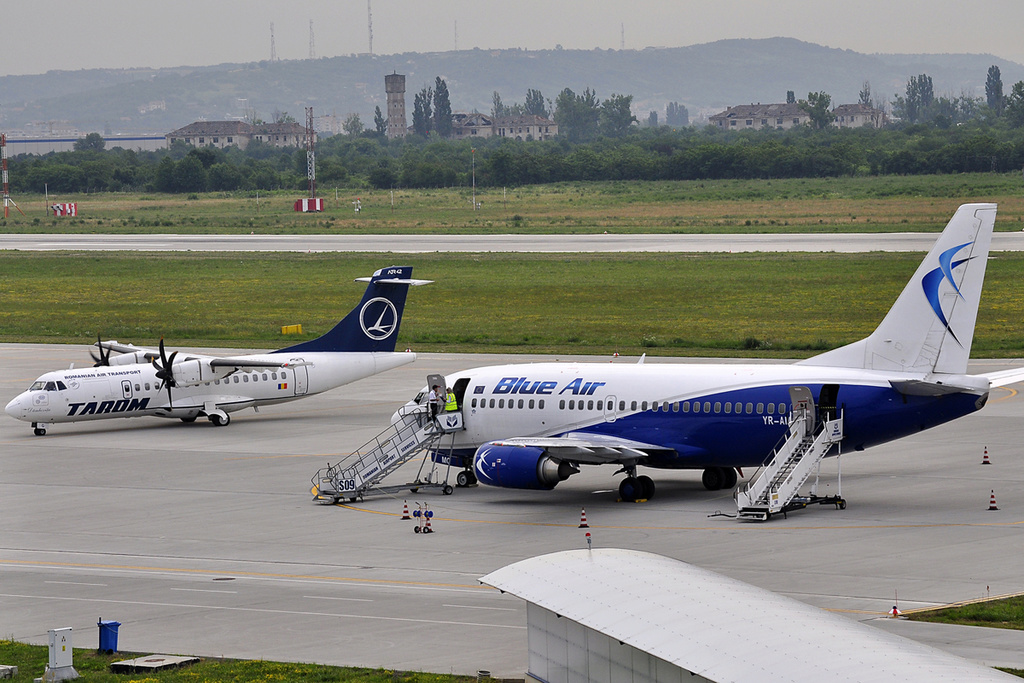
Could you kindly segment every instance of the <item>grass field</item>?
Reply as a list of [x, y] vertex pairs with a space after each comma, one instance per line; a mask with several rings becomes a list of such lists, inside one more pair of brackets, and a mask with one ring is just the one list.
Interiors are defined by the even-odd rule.
[[[241, 193], [49, 196], [49, 202], [78, 202], [79, 216], [55, 218], [46, 211], [47, 199], [39, 195], [14, 197], [26, 215], [14, 211], [0, 226], [0, 232], [127, 233], [164, 233], [357, 234], [362, 233], [435, 234], [642, 233], [743, 232], [940, 231], [959, 204], [970, 201], [998, 201], [1000, 208], [996, 230], [1024, 229], [1024, 198], [1019, 174], [964, 174], [943, 176], [873, 177], [822, 179], [569, 183], [515, 188], [477, 188], [476, 197], [481, 209], [473, 212], [471, 188], [379, 191], [350, 188], [321, 188], [326, 210], [318, 214], [298, 214], [291, 207], [303, 192]], [[363, 209], [356, 214], [352, 202], [359, 198]]]
[[[362, 289], [350, 280], [399, 261], [437, 284], [412, 291], [398, 344], [424, 351], [594, 353], [803, 356], [861, 338], [877, 325], [922, 258], [919, 254], [698, 254], [443, 255], [18, 253], [0, 251], [0, 342], [88, 342], [101, 336], [151, 346], [163, 335], [169, 344], [269, 348], [297, 340], [280, 338], [280, 326], [302, 323], [307, 339], [326, 330], [358, 301]], [[971, 174], [944, 176], [745, 181], [587, 183], [477, 190], [482, 209], [472, 211], [470, 188], [394, 192], [394, 211], [390, 192], [322, 189], [328, 208], [323, 214], [295, 214], [290, 205], [298, 193], [266, 195], [95, 195], [49, 199], [79, 202], [80, 218], [47, 217], [43, 197], [16, 197], [28, 217], [15, 213], [0, 225], [0, 232], [295, 233], [395, 233], [397, 249], [406, 233], [742, 232], [825, 231], [940, 231], [961, 202], [999, 201], [997, 231], [1024, 228], [1024, 206], [1018, 174]], [[973, 355], [1016, 356], [1024, 351], [1024, 290], [1021, 255], [1000, 254], [991, 259]], [[350, 203], [358, 191], [364, 209], [356, 215]]]
[[[274, 348], [324, 333], [360, 300], [364, 286], [351, 282], [393, 262], [415, 266], [414, 276], [437, 281], [410, 291], [398, 345], [419, 351], [628, 354], [801, 357], [865, 337], [880, 321], [920, 262], [921, 254], [451, 254], [437, 255], [148, 253], [0, 253], [0, 342], [91, 343], [97, 335], [142, 345], [155, 345], [162, 335], [171, 346]], [[1024, 354], [1024, 254], [1005, 253], [990, 259], [973, 349], [974, 356], [1018, 356]], [[302, 323], [304, 336], [282, 338], [281, 326]]]
[[[78, 680], [90, 683], [121, 683], [134, 682], [161, 683], [216, 683], [269, 682], [274, 681], [312, 683], [467, 683], [478, 680], [476, 676], [457, 676], [416, 672], [397, 672], [389, 670], [340, 667], [311, 664], [211, 659], [206, 659], [187, 667], [155, 673], [115, 674], [109, 671], [110, 664], [150, 653], [129, 653], [101, 654], [94, 650], [75, 648], [72, 665], [81, 676]], [[13, 682], [29, 682], [42, 677], [48, 662], [48, 647], [35, 646], [8, 640], [0, 640], [0, 664], [18, 667], [19, 671]]]

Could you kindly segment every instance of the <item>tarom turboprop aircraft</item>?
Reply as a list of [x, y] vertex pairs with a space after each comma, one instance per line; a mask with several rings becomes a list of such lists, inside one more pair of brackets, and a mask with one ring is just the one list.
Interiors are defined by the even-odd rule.
[[[550, 489], [588, 464], [613, 464], [626, 474], [618, 489], [622, 500], [652, 497], [655, 485], [649, 476], [636, 474], [638, 467], [703, 470], [703, 485], [710, 490], [734, 487], [738, 468], [762, 466], [787, 432], [792, 412], [791, 387], [806, 387], [820, 417], [842, 415], [843, 437], [827, 453], [847, 453], [910, 435], [979, 410], [985, 405], [991, 388], [1024, 380], [1024, 367], [980, 376], [966, 374], [996, 211], [995, 204], [967, 204], [960, 207], [878, 328], [868, 338], [793, 364], [692, 364], [542, 363], [475, 368], [448, 376], [462, 413], [464, 430], [446, 434], [433, 454], [435, 460], [467, 468], [457, 474], [460, 486], [476, 480], [488, 485], [524, 489]], [[425, 401], [425, 391], [395, 415], [414, 410]]]
[[409, 285], [424, 285], [431, 281], [411, 279], [412, 268], [395, 266], [377, 270], [371, 277], [356, 279], [369, 284], [360, 303], [327, 333], [318, 338], [268, 353], [229, 357], [173, 352], [166, 354], [162, 339], [158, 350], [147, 349], [111, 341], [97, 341], [99, 355], [93, 354], [94, 367], [47, 372], [6, 406], [7, 415], [31, 423], [35, 434], [42, 437], [50, 424], [126, 417], [155, 416], [193, 422], [203, 415], [216, 426], [228, 425], [231, 412], [305, 398], [414, 361], [415, 353], [395, 353], [395, 346]]

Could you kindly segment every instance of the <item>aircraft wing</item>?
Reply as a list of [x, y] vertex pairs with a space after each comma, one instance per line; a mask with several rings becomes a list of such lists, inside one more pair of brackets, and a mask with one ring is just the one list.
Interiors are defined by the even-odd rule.
[[1009, 370], [999, 371], [982, 375], [988, 379], [991, 387], [1002, 387], [1019, 382], [1024, 381], [1024, 368], [1015, 368]]
[[293, 367], [301, 365], [309, 365], [309, 362], [270, 361], [250, 359], [242, 357], [227, 357], [225, 358], [213, 358], [209, 361], [210, 367], [231, 367], [239, 369], [250, 368], [272, 368]]
[[130, 344], [123, 344], [114, 340], [108, 341], [99, 341], [92, 345], [106, 350], [124, 354], [132, 354], [140, 352], [144, 353], [147, 360], [160, 357], [158, 349], [152, 349], [144, 347], [140, 347]]
[[572, 432], [560, 437], [524, 437], [501, 440], [493, 443], [509, 446], [536, 447], [544, 449], [552, 456], [562, 460], [588, 464], [627, 463], [632, 464], [647, 457], [650, 453], [656, 451], [665, 452], [671, 450], [662, 446], [631, 440], [597, 434], [581, 432]]

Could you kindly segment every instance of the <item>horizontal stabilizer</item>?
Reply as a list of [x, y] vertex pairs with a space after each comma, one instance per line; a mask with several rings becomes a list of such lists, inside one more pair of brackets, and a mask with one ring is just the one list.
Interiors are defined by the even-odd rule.
[[1012, 369], [979, 375], [988, 379], [992, 388], [1001, 387], [1024, 381], [1024, 366]]
[[987, 393], [990, 385], [987, 379], [981, 376], [958, 375], [945, 378], [935, 378], [920, 380], [890, 380], [891, 386], [899, 393], [910, 396], [940, 396], [959, 393], [974, 393], [980, 395]]

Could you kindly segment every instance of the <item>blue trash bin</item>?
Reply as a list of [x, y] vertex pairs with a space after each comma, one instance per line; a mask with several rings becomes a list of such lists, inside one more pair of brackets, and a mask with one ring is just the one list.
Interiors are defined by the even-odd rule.
[[118, 628], [121, 624], [116, 621], [105, 621], [101, 619], [97, 623], [99, 630], [99, 646], [98, 648], [100, 652], [117, 652], [118, 648]]

